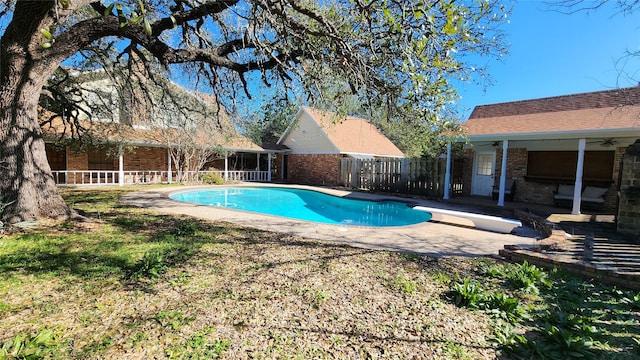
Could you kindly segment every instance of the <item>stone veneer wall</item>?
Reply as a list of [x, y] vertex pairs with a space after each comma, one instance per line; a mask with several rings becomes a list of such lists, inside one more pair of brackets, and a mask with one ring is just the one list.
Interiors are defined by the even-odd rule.
[[623, 164], [620, 185], [620, 198], [617, 217], [617, 228], [618, 232], [631, 235], [637, 239], [640, 234], [640, 138], [634, 144], [627, 148], [622, 160]]
[[303, 184], [316, 185], [329, 185], [331, 186], [338, 185], [339, 179], [340, 160], [343, 156], [339, 154], [292, 154], [288, 156], [288, 174], [287, 181]]

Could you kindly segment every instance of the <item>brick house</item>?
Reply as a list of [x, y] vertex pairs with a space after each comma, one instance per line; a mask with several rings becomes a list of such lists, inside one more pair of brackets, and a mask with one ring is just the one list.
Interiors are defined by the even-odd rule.
[[305, 184], [328, 185], [339, 185], [340, 161], [344, 157], [367, 158], [404, 158], [404, 154], [370, 122], [364, 119], [350, 116], [340, 116], [336, 114], [308, 107], [302, 107], [293, 118], [292, 123], [283, 134], [277, 144], [287, 149], [279, 159], [278, 164], [281, 168], [282, 180]]
[[577, 214], [586, 203], [581, 200], [581, 190], [588, 186], [607, 189], [601, 209], [613, 212], [617, 207], [617, 197], [621, 160], [626, 148], [640, 137], [640, 87], [611, 90], [477, 106], [462, 126], [467, 136], [465, 140], [463, 195], [491, 196], [494, 186], [501, 193], [497, 205], [504, 205], [504, 187], [510, 178], [515, 182], [514, 201], [554, 205], [554, 192], [562, 185], [568, 185], [575, 189], [571, 203], [573, 213]]
[[[86, 124], [85, 135], [93, 138], [96, 146], [80, 146], [79, 142], [72, 140], [67, 128], [60, 120], [43, 124], [47, 157], [56, 182], [61, 185], [102, 184], [164, 183], [179, 180], [176, 164], [172, 163], [168, 142], [170, 138], [166, 129], [151, 128], [121, 124], [95, 122]], [[229, 178], [228, 172], [234, 173], [233, 179], [242, 180], [259, 180], [268, 181], [270, 177], [270, 168], [259, 169], [260, 155], [269, 159], [268, 152], [239, 134], [232, 136], [223, 136], [219, 134], [205, 134], [209, 139], [202, 143], [202, 147], [215, 142], [218, 154], [200, 169], [191, 169], [195, 172], [215, 167], [222, 177]], [[248, 175], [247, 169], [256, 174]]]
[[[154, 183], [197, 179], [198, 171], [215, 168], [227, 179], [265, 181], [270, 180], [270, 153], [246, 138], [235, 129], [225, 109], [221, 107], [213, 96], [190, 91], [161, 76], [155, 76], [153, 81], [145, 74], [124, 72], [111, 76], [102, 71], [79, 72], [73, 69], [60, 68], [58, 77], [71, 79], [60, 92], [76, 94], [73, 98], [74, 108], [63, 108], [60, 101], [45, 92], [41, 98], [40, 118], [46, 144], [47, 157], [57, 184], [99, 184]], [[93, 138], [92, 146], [81, 145], [79, 133], [84, 139]], [[72, 116], [72, 121], [62, 121], [61, 112]], [[268, 166], [259, 167], [262, 162], [268, 162]]]

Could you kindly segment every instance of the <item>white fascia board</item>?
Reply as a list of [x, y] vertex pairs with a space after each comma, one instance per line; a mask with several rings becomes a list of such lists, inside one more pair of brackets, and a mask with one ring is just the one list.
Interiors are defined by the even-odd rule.
[[281, 144], [284, 140], [289, 134], [293, 127], [296, 123], [304, 109], [302, 106], [298, 111], [293, 117], [290, 122], [288, 126], [276, 143], [277, 144]]
[[301, 152], [291, 151], [290, 154], [294, 155], [306, 155], [325, 154], [341, 154], [341, 153], [337, 151], [333, 152], [321, 151], [314, 151], [310, 152], [306, 151]]
[[362, 156], [373, 157], [371, 158], [376, 157], [381, 158], [379, 157], [389, 158], [393, 158], [402, 159], [406, 157], [402, 156], [384, 154], [371, 154], [367, 153], [347, 152], [340, 152], [340, 154], [347, 155]]
[[485, 134], [481, 135], [468, 135], [466, 137], [457, 137], [454, 139], [458, 142], [463, 142], [467, 140], [472, 141], [487, 141], [508, 139], [509, 140], [530, 140], [553, 139], [574, 139], [598, 137], [627, 137], [640, 136], [640, 127], [636, 127], [632, 128], [599, 129], [587, 130], [556, 131], [550, 132], [524, 133]]

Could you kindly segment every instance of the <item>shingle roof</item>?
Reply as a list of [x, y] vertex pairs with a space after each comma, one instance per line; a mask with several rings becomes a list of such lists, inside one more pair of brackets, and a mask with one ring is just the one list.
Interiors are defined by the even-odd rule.
[[542, 133], [576, 131], [589, 131], [636, 128], [640, 130], [640, 87], [629, 88], [546, 98], [478, 106], [474, 110], [469, 119], [461, 125], [468, 135], [511, 134]]
[[[98, 140], [108, 142], [123, 142], [137, 145], [166, 146], [168, 140], [181, 137], [181, 135], [174, 134], [175, 130], [171, 129], [162, 129], [155, 127], [144, 128], [110, 122], [88, 121], [82, 121], [81, 124], [87, 131], [89, 135]], [[218, 133], [207, 133], [201, 132], [197, 134], [195, 141], [196, 145], [207, 146], [219, 146], [226, 149], [239, 151], [246, 150], [251, 150], [258, 151], [263, 149], [236, 131], [231, 131], [226, 134]], [[41, 127], [44, 133], [51, 137], [71, 137], [72, 133], [71, 128], [63, 122], [59, 116], [57, 117], [52, 117], [50, 121], [45, 122]]]
[[342, 117], [333, 113], [320, 110], [308, 107], [302, 107], [319, 125], [342, 154], [343, 153], [372, 154], [373, 155], [397, 157], [404, 157], [402, 151], [395, 146], [384, 134], [370, 122], [364, 119], [350, 116]]

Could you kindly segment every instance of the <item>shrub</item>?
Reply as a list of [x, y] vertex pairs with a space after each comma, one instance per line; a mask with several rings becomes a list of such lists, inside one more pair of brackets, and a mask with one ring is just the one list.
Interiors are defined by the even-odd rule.
[[201, 182], [205, 184], [222, 185], [226, 182], [225, 181], [218, 173], [203, 173], [198, 175]]
[[144, 256], [133, 266], [131, 277], [139, 280], [143, 278], [154, 279], [158, 278], [162, 274], [168, 270], [168, 267], [165, 261], [165, 256], [161, 251], [157, 250], [152, 250], [145, 253]]

